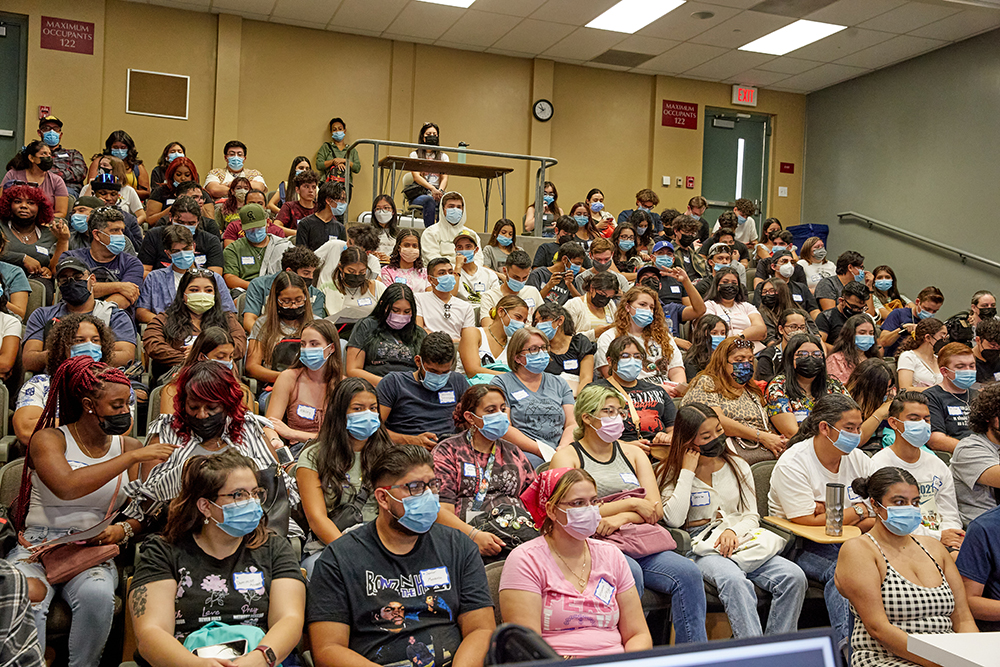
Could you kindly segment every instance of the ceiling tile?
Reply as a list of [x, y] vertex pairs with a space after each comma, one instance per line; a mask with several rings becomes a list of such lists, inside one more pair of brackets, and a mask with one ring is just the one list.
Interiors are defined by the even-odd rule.
[[474, 4], [476, 10], [522, 17], [527, 17], [543, 5], [546, 0], [476, 0]]
[[619, 33], [582, 27], [577, 29], [565, 38], [544, 52], [542, 56], [559, 57], [580, 60], [589, 60], [605, 52], [623, 41], [623, 35]]
[[824, 22], [840, 25], [853, 26], [896, 8], [906, 3], [906, 0], [838, 0], [838, 1], [805, 17], [809, 20]]
[[860, 24], [860, 27], [900, 34], [907, 33], [961, 11], [959, 6], [934, 5], [917, 2], [907, 2], [906, 4]]
[[[718, 25], [740, 13], [740, 9], [693, 2], [688, 2], [639, 30], [637, 35], [656, 37], [681, 41], [685, 41]], [[712, 12], [714, 16], [707, 19], [692, 18], [692, 14], [699, 12]]]
[[793, 75], [802, 73], [818, 66], [818, 62], [799, 59], [787, 56], [783, 56], [758, 66], [757, 69], [773, 72]]
[[297, 19], [282, 17], [276, 17], [272, 16], [269, 22], [283, 25], [287, 25], [305, 28], [322, 30], [325, 29], [326, 23], [322, 22], [302, 21]]
[[732, 77], [724, 82], [726, 83], [767, 87], [789, 77], [788, 74], [764, 71], [759, 69], [751, 69]]
[[875, 69], [887, 66], [946, 45], [944, 41], [901, 35], [872, 47], [863, 50], [836, 61], [839, 64]]
[[691, 38], [692, 42], [730, 48], [737, 48], [794, 22], [796, 19], [750, 11], [741, 13], [709, 30]]
[[469, 9], [441, 36], [441, 40], [473, 46], [489, 47], [521, 21], [518, 17], [507, 15], [491, 13]]
[[375, 31], [358, 28], [339, 27], [329, 23], [326, 29], [329, 31], [338, 32], [346, 34], [358, 35], [368, 37], [381, 37], [383, 33], [382, 31]]
[[271, 14], [275, 4], [275, 0], [213, 0], [212, 5], [212, 10], [216, 12], [242, 14], [254, 14], [267, 16]]
[[908, 33], [914, 36], [953, 41], [957, 41], [994, 28], [1000, 25], [1000, 11], [990, 9], [970, 8]]
[[344, 0], [327, 28], [332, 30], [354, 28], [382, 32], [389, 26], [406, 4], [408, 0]]
[[186, 0], [182, 1], [168, 0], [150, 0], [149, 4], [164, 6], [177, 9], [197, 11], [205, 12], [210, 10], [211, 0]]
[[804, 73], [790, 77], [781, 82], [781, 87], [811, 92], [825, 88], [845, 80], [865, 74], [869, 70], [837, 64], [825, 64]]
[[496, 48], [491, 47], [485, 51], [488, 53], [519, 58], [534, 58], [536, 54], [525, 52]]
[[503, 50], [536, 55], [546, 50], [573, 31], [573, 27], [565, 24], [539, 21], [532, 19], [525, 19], [494, 44], [496, 48]]
[[537, 10], [531, 14], [531, 19], [549, 21], [569, 24], [582, 27], [617, 3], [617, 0], [548, 0]]
[[674, 74], [686, 71], [721, 55], [728, 50], [720, 47], [688, 43], [683, 43], [642, 65], [643, 70], [660, 73]]
[[326, 0], [322, 3], [315, 0], [278, 0], [272, 13], [272, 18], [281, 18], [294, 19], [301, 22], [320, 23], [324, 26], [331, 20], [342, 0]]
[[434, 46], [462, 50], [480, 52], [484, 51], [488, 47], [481, 45], [473, 45], [451, 42], [444, 40], [439, 40], [434, 42]]
[[771, 55], [731, 50], [716, 58], [684, 72], [685, 76], [692, 76], [719, 81], [729, 78], [739, 73], [755, 67], [775, 58]]
[[790, 53], [797, 58], [822, 62], [831, 62], [890, 39], [894, 36], [890, 33], [855, 28], [848, 28]]
[[393, 33], [389, 31], [385, 31], [379, 36], [384, 39], [408, 42], [420, 44], [433, 45], [435, 40], [424, 37], [400, 34]]
[[402, 36], [411, 36], [434, 41], [441, 37], [467, 10], [460, 8], [423, 2], [411, 2], [399, 13], [395, 20], [385, 31]]
[[651, 55], [659, 55], [679, 44], [680, 41], [661, 39], [643, 36], [638, 34], [629, 36], [614, 48], [621, 50], [638, 53], [643, 53]]
[[620, 66], [601, 63], [588, 62], [584, 64], [589, 67], [611, 70], [623, 72], [627, 72], [631, 69], [626, 66]]
[[702, 0], [707, 4], [722, 6], [739, 9], [748, 9], [758, 4], [762, 0]]

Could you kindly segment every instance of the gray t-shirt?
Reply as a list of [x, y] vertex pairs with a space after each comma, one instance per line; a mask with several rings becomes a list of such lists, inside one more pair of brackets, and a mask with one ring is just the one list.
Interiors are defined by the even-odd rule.
[[998, 506], [994, 488], [978, 483], [979, 478], [987, 469], [1000, 464], [1000, 449], [983, 435], [973, 434], [959, 441], [953, 454], [950, 466], [954, 479], [956, 495], [960, 512], [963, 522], [967, 524], [983, 513]]
[[843, 291], [843, 285], [837, 275], [833, 275], [822, 279], [817, 285], [814, 293], [815, 299], [830, 299], [836, 301], [840, 296]]
[[490, 383], [500, 387], [504, 390], [510, 411], [511, 423], [523, 433], [534, 440], [540, 440], [554, 447], [558, 446], [566, 425], [566, 419], [563, 406], [574, 404], [573, 393], [566, 381], [560, 377], [546, 373], [541, 374], [542, 380], [537, 392], [531, 391], [511, 372], [493, 378]]

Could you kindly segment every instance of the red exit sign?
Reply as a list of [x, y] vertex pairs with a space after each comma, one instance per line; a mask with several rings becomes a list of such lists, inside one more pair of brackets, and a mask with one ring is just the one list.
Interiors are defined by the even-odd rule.
[[732, 104], [746, 106], [756, 107], [758, 100], [758, 92], [757, 87], [734, 84], [732, 88]]

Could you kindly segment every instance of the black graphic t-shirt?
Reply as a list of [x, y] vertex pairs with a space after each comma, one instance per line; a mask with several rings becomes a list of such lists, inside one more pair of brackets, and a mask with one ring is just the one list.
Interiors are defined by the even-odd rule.
[[[676, 414], [676, 408], [672, 399], [663, 387], [640, 378], [634, 387], [623, 387], [633, 402], [640, 421], [638, 433], [627, 406], [623, 406], [622, 414], [625, 428], [621, 440], [627, 442], [643, 439], [652, 439], [657, 433], [673, 426]], [[594, 384], [615, 389], [606, 379], [599, 379]]]
[[412, 551], [402, 556], [391, 553], [381, 543], [374, 521], [346, 534], [327, 547], [316, 564], [309, 586], [306, 615], [306, 623], [333, 622], [350, 626], [349, 648], [376, 664], [397, 667], [447, 667], [463, 639], [456, 619], [464, 613], [492, 606], [483, 563], [476, 545], [459, 531], [437, 524], [418, 539]]

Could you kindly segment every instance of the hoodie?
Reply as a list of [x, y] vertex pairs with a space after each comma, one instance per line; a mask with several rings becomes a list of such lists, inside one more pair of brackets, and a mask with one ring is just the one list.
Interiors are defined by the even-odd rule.
[[[458, 193], [453, 191], [445, 193], [439, 206], [438, 222], [427, 228], [421, 236], [421, 254], [425, 267], [433, 258], [444, 257], [454, 262], [456, 254], [454, 240], [462, 231], [466, 230], [467, 212], [464, 198]], [[443, 203], [446, 197], [455, 194], [462, 198], [463, 206], [463, 215], [461, 221], [453, 226], [445, 217]], [[481, 248], [476, 252], [475, 261], [479, 266], [483, 266], [484, 259]], [[476, 232], [469, 229], [472, 234]]]

